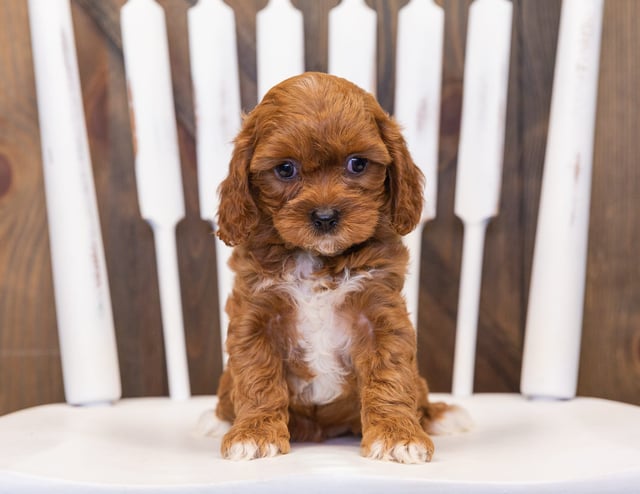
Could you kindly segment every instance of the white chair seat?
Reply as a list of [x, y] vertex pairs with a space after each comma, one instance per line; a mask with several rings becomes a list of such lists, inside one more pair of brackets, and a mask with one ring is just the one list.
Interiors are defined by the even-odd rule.
[[0, 417], [0, 436], [5, 447], [0, 450], [0, 492], [35, 492], [46, 488], [48, 492], [122, 492], [125, 484], [130, 489], [169, 492], [338, 492], [413, 492], [466, 493], [471, 482], [478, 492], [611, 492], [640, 485], [640, 407], [605, 400], [584, 398], [561, 402], [528, 401], [519, 395], [479, 394], [466, 399], [454, 400], [448, 395], [434, 395], [434, 399], [458, 402], [468, 409], [476, 423], [473, 431], [461, 435], [435, 437], [436, 451], [432, 463], [422, 465], [406, 465], [368, 460], [359, 456], [359, 441], [354, 438], [341, 438], [320, 444], [294, 443], [289, 455], [247, 462], [231, 462], [220, 458], [220, 438], [200, 437], [195, 426], [202, 411], [215, 407], [216, 397], [198, 397], [182, 402], [161, 398], [130, 399], [121, 401], [112, 407], [74, 407], [63, 404], [41, 406]]

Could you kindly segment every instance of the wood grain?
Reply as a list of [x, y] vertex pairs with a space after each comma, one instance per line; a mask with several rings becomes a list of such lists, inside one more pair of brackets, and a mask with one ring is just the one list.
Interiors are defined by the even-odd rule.
[[633, 0], [605, 2], [601, 66], [594, 160], [593, 166], [591, 216], [582, 350], [580, 368], [579, 393], [636, 403], [640, 403], [640, 254], [640, 168], [637, 163], [640, 152], [639, 130], [640, 126], [640, 60], [638, 56], [640, 37], [635, 21], [640, 15], [640, 3]]
[[[87, 53], [80, 63], [87, 70], [87, 81], [83, 86], [91, 141], [103, 149], [94, 155], [94, 168], [103, 172], [96, 180], [99, 196], [116, 201], [104, 209], [112, 213], [102, 219], [109, 266], [113, 266], [112, 284], [124, 395], [129, 396], [166, 394], [167, 388], [153, 239], [150, 229], [140, 218], [136, 195], [133, 156], [126, 98], [126, 88], [119, 33], [112, 29], [104, 30], [103, 26], [112, 26], [119, 17], [119, 8], [125, 2], [111, 2], [111, 9], [85, 9], [79, 3], [75, 17], [77, 38], [85, 40], [79, 54]], [[189, 2], [168, 2], [159, 2], [165, 8], [176, 112], [186, 214], [176, 230], [187, 347], [192, 390], [194, 394], [214, 393], [221, 368], [221, 355], [218, 334], [215, 274], [215, 255], [210, 226], [199, 219], [194, 138], [195, 129], [190, 78], [186, 17]], [[123, 230], [131, 232], [131, 236], [124, 242], [121, 234]], [[117, 154], [108, 163], [103, 160], [113, 151]], [[113, 37], [109, 43], [100, 42], [103, 36]], [[119, 183], [126, 176], [126, 188]], [[118, 313], [127, 315], [118, 320]], [[108, 169], [116, 174], [107, 176]]]
[[426, 376], [433, 391], [451, 391], [453, 360], [462, 241], [462, 224], [454, 215], [454, 198], [462, 100], [462, 88], [467, 17], [469, 0], [444, 3], [445, 19], [441, 106], [437, 217], [426, 225], [423, 237], [423, 248], [421, 268], [421, 286], [418, 331], [418, 359], [421, 372]]
[[86, 10], [79, 4], [73, 2], [73, 16], [87, 126], [90, 144], [111, 292], [124, 396], [165, 394], [167, 387], [164, 365], [159, 298], [156, 278], [154, 244], [151, 229], [140, 217], [137, 200], [126, 86], [120, 41], [105, 43], [104, 19], [110, 18], [109, 23], [119, 25], [119, 9], [125, 1], [110, 2], [110, 10], [104, 4], [100, 13], [104, 22], [96, 23], [93, 10]]
[[63, 392], [56, 324], [43, 183], [37, 110], [26, 1], [9, 0], [0, 2], [0, 122], [0, 379], [0, 414], [41, 403], [63, 400]]
[[[634, 158], [640, 154], [638, 104], [640, 37], [633, 22], [639, 16], [640, 4], [634, 0], [606, 1], [595, 155], [584, 332], [579, 393], [640, 404], [640, 226], [636, 215], [640, 207], [640, 170]], [[0, 224], [0, 413], [63, 399], [40, 155], [39, 136], [26, 3], [22, 0], [0, 1]], [[83, 94], [117, 332], [124, 396], [165, 395], [167, 391], [153, 237], [138, 211], [118, 12], [125, 0], [72, 0]], [[554, 65], [561, 0], [515, 0], [506, 143], [500, 213], [492, 222], [487, 233], [479, 327], [476, 391], [518, 391], [519, 369]], [[453, 213], [468, 5], [472, 0], [442, 0], [446, 16], [440, 135], [438, 216], [424, 231], [418, 337], [420, 366], [435, 391], [450, 390], [463, 227]], [[214, 248], [209, 225], [199, 220], [192, 98], [186, 20], [187, 10], [196, 0], [159, 0], [166, 13], [187, 216], [176, 229], [190, 376], [194, 394], [214, 393], [221, 369]], [[378, 15], [378, 96], [385, 110], [393, 112], [393, 101], [397, 12], [408, 0], [366, 0]], [[242, 106], [248, 112], [256, 103], [255, 17], [267, 0], [226, 0], [236, 14]], [[327, 70], [327, 13], [339, 0], [293, 0], [304, 16], [307, 70]]]

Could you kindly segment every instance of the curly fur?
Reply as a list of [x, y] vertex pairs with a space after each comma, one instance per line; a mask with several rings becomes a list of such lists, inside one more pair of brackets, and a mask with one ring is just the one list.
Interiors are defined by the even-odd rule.
[[[226, 243], [235, 247], [229, 264], [236, 274], [233, 291], [226, 305], [230, 320], [227, 345], [230, 360], [219, 385], [217, 417], [233, 423], [222, 442], [222, 456], [233, 459], [249, 459], [289, 452], [291, 440], [320, 440], [346, 433], [362, 434], [362, 454], [374, 458], [410, 463], [429, 461], [434, 447], [428, 433], [437, 421], [455, 408], [429, 401], [426, 381], [419, 376], [416, 363], [416, 339], [401, 292], [409, 256], [400, 237], [414, 229], [419, 220], [423, 201], [423, 176], [412, 160], [397, 123], [383, 111], [372, 96], [346, 80], [320, 73], [306, 73], [277, 84], [243, 121], [230, 164], [228, 177], [221, 185], [217, 235]], [[314, 211], [334, 211], [336, 223], [323, 229], [313, 222]], [[296, 168], [290, 177], [277, 174], [283, 162]], [[367, 167], [355, 171], [351, 165], [354, 158]]]

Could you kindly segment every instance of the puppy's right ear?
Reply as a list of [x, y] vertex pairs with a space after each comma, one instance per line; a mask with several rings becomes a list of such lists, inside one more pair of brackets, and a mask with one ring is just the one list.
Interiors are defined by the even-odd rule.
[[220, 185], [218, 190], [220, 202], [217, 217], [218, 237], [229, 246], [235, 246], [243, 243], [247, 239], [249, 234], [256, 226], [258, 222], [258, 210], [251, 193], [249, 167], [255, 142], [255, 119], [249, 116], [244, 120], [242, 128], [234, 142], [234, 148], [229, 166], [229, 172], [227, 177]]

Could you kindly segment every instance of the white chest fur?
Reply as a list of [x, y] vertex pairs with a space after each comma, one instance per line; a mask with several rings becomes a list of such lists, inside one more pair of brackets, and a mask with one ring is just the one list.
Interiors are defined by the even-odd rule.
[[337, 398], [341, 393], [345, 375], [351, 371], [349, 356], [352, 318], [340, 311], [347, 295], [360, 289], [364, 280], [371, 277], [369, 273], [352, 276], [347, 272], [337, 282], [312, 275], [318, 261], [310, 255], [301, 255], [297, 262], [296, 268], [286, 280], [283, 287], [290, 295], [296, 308], [296, 323], [298, 335], [298, 347], [303, 353], [303, 359], [315, 377], [308, 381], [299, 379], [292, 383], [298, 396], [305, 402], [312, 404], [326, 404]]

